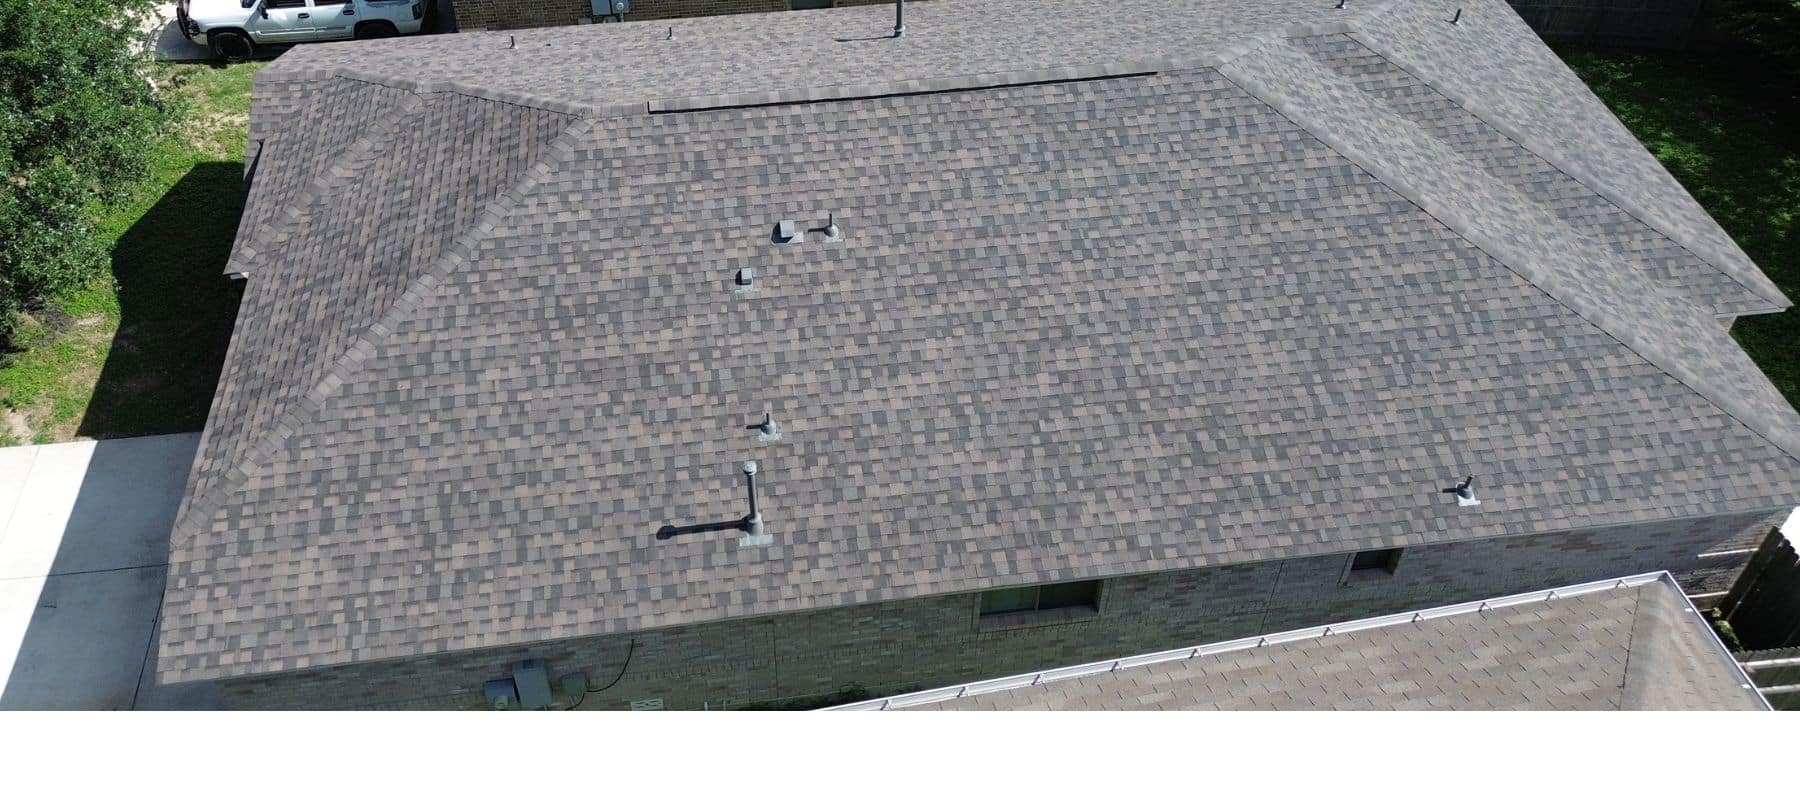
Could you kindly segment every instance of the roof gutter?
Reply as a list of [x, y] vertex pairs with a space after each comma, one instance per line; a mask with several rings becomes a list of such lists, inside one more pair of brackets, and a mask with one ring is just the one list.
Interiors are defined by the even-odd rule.
[[1406, 624], [1661, 582], [1679, 594], [1694, 622], [1705, 629], [1705, 636], [1720, 657], [1731, 664], [1740, 684], [1763, 710], [1773, 710], [1740, 664], [1709, 627], [1670, 573], [1662, 571], [1413, 611], [1227, 641], [974, 682], [831, 707], [823, 710], [890, 710], [1003, 691], [1166, 662], [1170, 662], [1340, 634]]

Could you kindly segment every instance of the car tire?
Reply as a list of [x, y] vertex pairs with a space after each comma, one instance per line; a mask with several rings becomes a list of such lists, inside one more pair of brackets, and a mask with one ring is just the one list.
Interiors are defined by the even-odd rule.
[[354, 30], [354, 38], [359, 40], [394, 37], [398, 35], [398, 30], [392, 23], [383, 21], [359, 23]]
[[229, 62], [240, 62], [253, 58], [256, 49], [250, 38], [242, 32], [226, 30], [209, 32], [207, 36], [208, 45], [214, 58]]

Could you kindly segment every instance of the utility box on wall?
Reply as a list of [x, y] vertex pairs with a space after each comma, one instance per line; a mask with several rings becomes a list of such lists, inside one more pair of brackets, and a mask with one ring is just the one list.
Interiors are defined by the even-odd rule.
[[629, 13], [630, 9], [630, 0], [590, 0], [592, 14], [597, 17], [606, 16], [617, 16]]
[[529, 659], [515, 664], [513, 668], [513, 682], [516, 687], [520, 707], [529, 710], [545, 710], [551, 706], [553, 699], [545, 661], [541, 659]]

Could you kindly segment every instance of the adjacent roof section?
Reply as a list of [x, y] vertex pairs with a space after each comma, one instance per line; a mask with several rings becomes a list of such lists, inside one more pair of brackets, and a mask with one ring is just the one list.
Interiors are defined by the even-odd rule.
[[1396, 709], [1441, 710], [1768, 710], [1768, 705], [1666, 572], [1118, 659], [841, 706], [837, 710], [1189, 710]]
[[[174, 544], [161, 661], [170, 680], [190, 680], [1026, 583], [1782, 507], [1795, 496], [1800, 420], [1710, 316], [1735, 290], [1625, 218], [1536, 160], [1535, 144], [1501, 137], [1343, 32], [1368, 24], [1382, 3], [1117, 3], [1107, 25], [1080, 25], [1049, 4], [950, 0], [923, 6], [906, 40], [881, 40], [883, 8], [693, 21], [666, 28], [630, 24], [298, 48], [259, 75], [257, 214], [237, 249], [252, 278]], [[656, 539], [660, 527], [741, 518], [741, 460], [763, 463], [761, 498], [774, 546], [741, 548], [729, 534]], [[322, 142], [321, 126], [355, 135], [355, 157], [318, 165], [288, 142]], [[835, 214], [843, 241], [770, 242], [779, 219], [819, 226]], [[1438, 488], [1476, 474], [1484, 505], [1461, 509]], [[783, 428], [776, 442], [744, 432], [768, 410]], [[369, 92], [404, 91], [405, 99], [368, 118]], [[745, 267], [758, 275], [750, 292], [732, 280]]]

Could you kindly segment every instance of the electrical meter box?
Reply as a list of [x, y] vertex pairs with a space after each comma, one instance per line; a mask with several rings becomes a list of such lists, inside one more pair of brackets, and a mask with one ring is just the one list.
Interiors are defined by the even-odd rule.
[[630, 12], [630, 0], [590, 0], [592, 13], [596, 16], [605, 16], [622, 15]]
[[544, 659], [529, 659], [515, 664], [513, 668], [513, 682], [517, 687], [519, 707], [528, 710], [546, 710], [552, 705], [553, 698], [546, 665]]
[[484, 685], [484, 693], [488, 707], [494, 710], [516, 710], [519, 706], [519, 699], [515, 687], [514, 681], [510, 679], [488, 680]]

